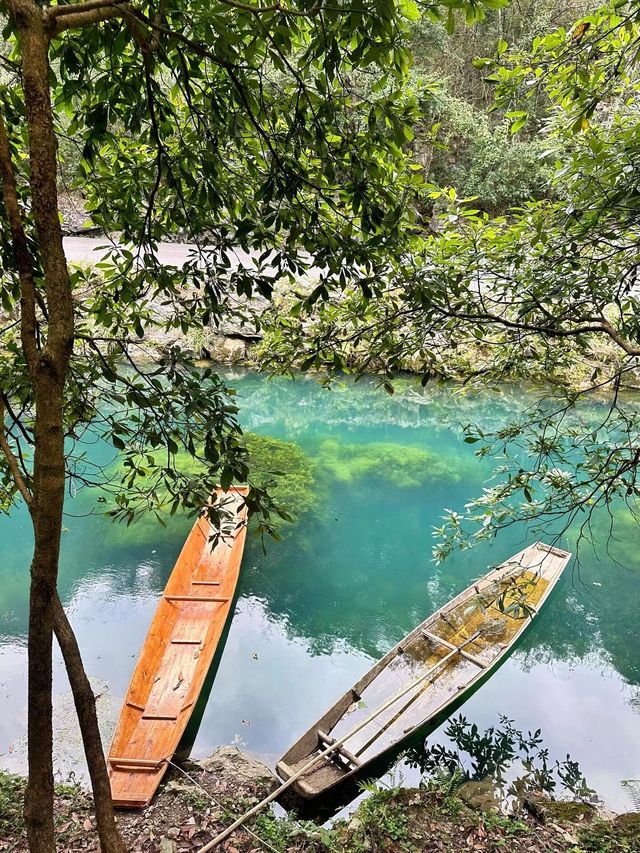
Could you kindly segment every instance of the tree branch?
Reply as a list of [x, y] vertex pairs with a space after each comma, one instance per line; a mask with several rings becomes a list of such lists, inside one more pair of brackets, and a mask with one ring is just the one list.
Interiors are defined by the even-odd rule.
[[321, 4], [314, 6], [307, 10], [295, 10], [284, 6], [279, 2], [269, 6], [259, 6], [241, 2], [238, 0], [219, 0], [225, 5], [245, 11], [257, 15], [273, 13], [278, 13], [300, 17], [309, 17], [322, 11], [326, 8]]
[[38, 330], [35, 310], [36, 302], [36, 290], [34, 278], [34, 267], [29, 249], [21, 213], [9, 142], [4, 117], [0, 111], [0, 174], [5, 208], [11, 231], [13, 249], [19, 276], [21, 295], [20, 301], [21, 309], [21, 342], [29, 371], [33, 376], [38, 358], [38, 345], [37, 340]]
[[29, 508], [31, 508], [33, 500], [31, 491], [24, 476], [17, 458], [13, 452], [6, 437], [4, 422], [5, 416], [5, 408], [4, 403], [0, 398], [0, 449], [6, 458], [9, 469], [18, 490]]
[[44, 11], [45, 19], [49, 21], [58, 19], [68, 15], [82, 14], [99, 9], [122, 5], [130, 0], [87, 0], [87, 2], [59, 4], [54, 6], [50, 6]]
[[[117, 17], [122, 17], [129, 4], [125, 2], [119, 2], [115, 1], [107, 4], [96, 5], [91, 3], [83, 4], [77, 4], [78, 10], [59, 17], [47, 15], [47, 29], [51, 36], [55, 37], [66, 29], [81, 28]], [[91, 8], [82, 10], [84, 6], [90, 6]]]

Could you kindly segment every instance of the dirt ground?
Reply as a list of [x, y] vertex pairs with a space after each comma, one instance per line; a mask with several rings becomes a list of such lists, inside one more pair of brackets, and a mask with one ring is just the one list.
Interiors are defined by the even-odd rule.
[[[640, 814], [630, 813], [605, 822], [589, 807], [540, 801], [533, 810], [511, 818], [494, 811], [483, 811], [467, 806], [455, 795], [421, 788], [378, 791], [365, 799], [350, 819], [334, 823], [329, 829], [294, 817], [278, 818], [270, 810], [230, 837], [219, 849], [228, 853], [258, 853], [264, 851], [303, 853], [406, 853], [460, 853], [464, 851], [520, 853], [556, 853], [640, 853]], [[143, 811], [119, 811], [118, 822], [131, 853], [190, 853], [198, 849], [273, 788], [273, 778], [241, 763], [214, 762], [205, 767], [191, 763], [185, 764], [185, 773], [172, 768], [152, 805]], [[56, 830], [58, 851], [99, 851], [91, 797], [77, 786], [58, 786], [56, 800]], [[0, 775], [0, 851], [27, 851], [26, 838], [21, 816], [22, 778]]]

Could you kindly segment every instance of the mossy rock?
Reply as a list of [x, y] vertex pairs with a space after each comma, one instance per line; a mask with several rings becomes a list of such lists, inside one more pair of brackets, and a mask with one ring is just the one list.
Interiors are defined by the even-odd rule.
[[344, 443], [336, 439], [329, 439], [319, 444], [316, 460], [319, 472], [340, 482], [352, 483], [365, 478], [375, 478], [383, 480], [391, 486], [398, 488], [416, 488], [428, 483], [449, 483], [458, 481], [461, 476], [458, 460], [452, 461], [449, 457], [443, 458], [438, 454], [413, 446], [387, 442], [372, 442], [364, 444]]
[[588, 853], [629, 853], [640, 850], [640, 813], [635, 812], [619, 815], [612, 821], [598, 821], [580, 831], [579, 836], [579, 850]]
[[584, 822], [591, 822], [596, 817], [596, 810], [594, 806], [588, 803], [581, 802], [553, 800], [543, 796], [531, 796], [524, 799], [524, 806], [532, 815], [543, 823]]
[[[640, 841], [640, 812], [630, 812], [616, 816], [613, 822], [614, 826], [620, 831], [628, 835], [629, 838], [635, 838], [639, 843]], [[639, 845], [638, 849], [640, 849], [640, 843]]]

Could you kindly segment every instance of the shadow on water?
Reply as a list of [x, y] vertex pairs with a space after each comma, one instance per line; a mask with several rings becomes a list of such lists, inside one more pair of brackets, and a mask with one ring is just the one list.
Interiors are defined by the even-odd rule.
[[212, 662], [195, 705], [188, 724], [176, 750], [175, 757], [178, 761], [186, 760], [190, 755], [195, 743], [207, 707], [229, 635], [240, 593], [239, 583], [236, 588], [229, 617], [226, 622], [222, 633]]

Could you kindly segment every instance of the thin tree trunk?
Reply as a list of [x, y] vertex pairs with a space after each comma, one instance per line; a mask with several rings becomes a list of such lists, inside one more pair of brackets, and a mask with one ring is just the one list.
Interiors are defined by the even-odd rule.
[[93, 790], [97, 824], [103, 853], [126, 853], [116, 825], [107, 771], [98, 727], [94, 696], [84, 670], [78, 646], [56, 592], [65, 485], [64, 429], [63, 424], [64, 387], [73, 347], [74, 315], [72, 295], [58, 212], [56, 142], [49, 86], [49, 38], [42, 9], [30, 0], [10, 0], [10, 9], [17, 26], [21, 48], [23, 82], [29, 135], [31, 196], [33, 213], [44, 269], [44, 287], [48, 316], [46, 345], [35, 357], [32, 373], [35, 393], [35, 437], [33, 488], [31, 508], [35, 537], [31, 579], [28, 652], [29, 656], [28, 731], [29, 777], [25, 799], [25, 817], [31, 853], [51, 853], [55, 850], [53, 805], [52, 730], [52, 643], [54, 626], [66, 665], [78, 715]]
[[95, 697], [84, 668], [78, 642], [57, 594], [54, 603], [54, 626], [55, 634], [61, 649], [72, 690], [93, 791], [98, 834], [102, 853], [126, 853], [126, 849], [116, 824], [106, 764], [104, 756], [95, 705]]
[[15, 0], [13, 11], [17, 20], [22, 56], [22, 70], [30, 149], [30, 179], [33, 213], [44, 266], [44, 285], [48, 314], [47, 341], [37, 360], [34, 379], [35, 401], [33, 497], [32, 513], [35, 541], [31, 578], [28, 651], [28, 744], [29, 776], [25, 799], [25, 819], [31, 853], [50, 853], [55, 850], [53, 809], [52, 724], [52, 669], [53, 605], [56, 593], [65, 484], [63, 413], [63, 391], [72, 349], [74, 319], [70, 285], [57, 210], [56, 143], [49, 92], [48, 44], [41, 10], [28, 0]]

